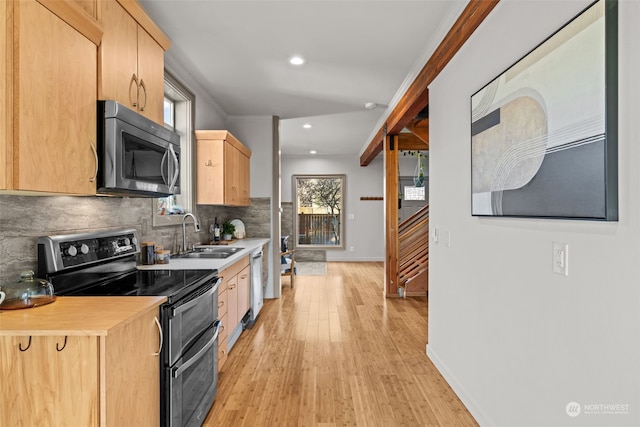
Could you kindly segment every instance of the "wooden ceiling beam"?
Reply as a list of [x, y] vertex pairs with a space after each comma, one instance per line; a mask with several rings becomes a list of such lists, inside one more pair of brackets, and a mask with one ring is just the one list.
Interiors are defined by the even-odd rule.
[[399, 133], [398, 136], [398, 150], [405, 151], [428, 151], [429, 147], [428, 143], [416, 135], [412, 133]]
[[406, 128], [412, 132], [416, 136], [420, 139], [428, 146], [429, 142], [429, 119], [423, 119], [419, 120], [415, 119], [408, 124], [407, 124]]
[[380, 128], [360, 158], [360, 165], [363, 167], [369, 165], [382, 151], [384, 143], [384, 128]]
[[[434, 52], [409, 88], [387, 118], [385, 126], [389, 135], [398, 134], [407, 124], [411, 122], [422, 109], [428, 105], [428, 86], [443, 69], [498, 3], [500, 0], [469, 0], [468, 4]], [[360, 166], [367, 166], [383, 149], [382, 128], [369, 144], [360, 158]]]

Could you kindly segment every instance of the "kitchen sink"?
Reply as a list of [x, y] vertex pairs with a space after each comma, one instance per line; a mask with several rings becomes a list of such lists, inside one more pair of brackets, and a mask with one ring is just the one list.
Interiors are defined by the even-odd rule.
[[183, 258], [206, 259], [223, 259], [227, 258], [244, 249], [245, 248], [231, 247], [225, 247], [206, 245], [200, 245], [195, 247], [193, 251], [175, 255], [174, 254], [173, 258]]
[[200, 253], [229, 253], [234, 254], [245, 249], [242, 247], [235, 247], [211, 245], [195, 245], [194, 251]]

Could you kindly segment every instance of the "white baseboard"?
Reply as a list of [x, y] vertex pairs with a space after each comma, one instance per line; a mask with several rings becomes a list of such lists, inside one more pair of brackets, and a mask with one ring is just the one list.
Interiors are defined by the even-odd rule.
[[468, 393], [464, 389], [464, 388], [449, 370], [430, 345], [426, 344], [426, 354], [462, 402], [480, 426], [494, 426]]

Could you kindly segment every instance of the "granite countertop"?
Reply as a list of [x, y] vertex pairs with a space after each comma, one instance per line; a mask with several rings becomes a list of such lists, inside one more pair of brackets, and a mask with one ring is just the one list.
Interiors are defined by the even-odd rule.
[[141, 270], [193, 270], [197, 269], [212, 270], [216, 270], [221, 271], [243, 258], [250, 255], [254, 251], [270, 241], [270, 238], [246, 238], [225, 246], [234, 247], [239, 247], [244, 249], [225, 259], [197, 258], [171, 258], [169, 264], [138, 265], [137, 268]]

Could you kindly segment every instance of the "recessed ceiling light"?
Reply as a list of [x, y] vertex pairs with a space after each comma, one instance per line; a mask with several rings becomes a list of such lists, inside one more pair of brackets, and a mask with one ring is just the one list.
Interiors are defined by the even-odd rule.
[[305, 63], [305, 59], [300, 56], [294, 56], [289, 59], [290, 64], [295, 65], [301, 65]]
[[310, 154], [317, 154], [317, 151], [316, 150], [312, 150], [311, 149]]
[[302, 127], [306, 129], [310, 129], [312, 126], [311, 124], [307, 123], [305, 125], [304, 123]]

